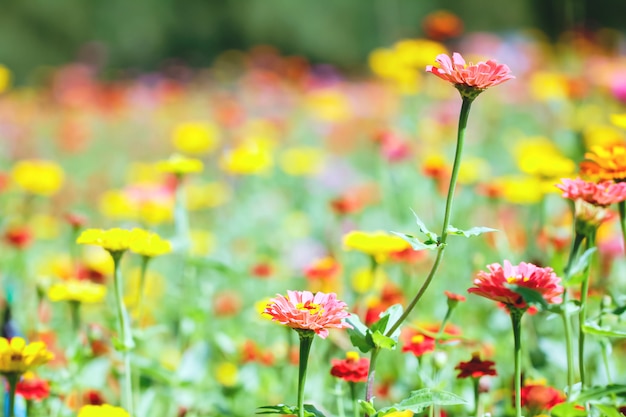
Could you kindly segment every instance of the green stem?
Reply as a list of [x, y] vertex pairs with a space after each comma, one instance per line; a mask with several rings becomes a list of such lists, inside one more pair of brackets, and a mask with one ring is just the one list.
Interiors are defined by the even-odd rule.
[[513, 307], [510, 312], [514, 337], [514, 371], [515, 403], [516, 417], [522, 417], [521, 408], [521, 319], [524, 311]]
[[620, 220], [620, 226], [622, 234], [623, 242], [623, 246], [626, 250], [626, 201], [622, 201], [618, 203], [618, 208]]
[[445, 249], [450, 221], [451, 211], [459, 171], [461, 163], [466, 128], [470, 110], [473, 99], [463, 97], [462, 106], [460, 112], [457, 137], [457, 141], [454, 161], [447, 196], [443, 224], [435, 261], [425, 281], [415, 296], [407, 306], [403, 313], [385, 335], [388, 337], [393, 334], [406, 319], [426, 291], [433, 279], [437, 271]]
[[343, 382], [341, 379], [337, 379], [335, 387], [336, 400], [337, 406], [337, 410], [339, 417], [345, 417], [345, 410], [343, 398], [344, 397], [344, 393], [342, 388], [343, 384]]
[[439, 342], [445, 330], [445, 327], [451, 316], [453, 309], [453, 308], [448, 307], [446, 313], [439, 329], [435, 337], [435, 349], [439, 346]]
[[474, 416], [478, 417], [479, 415], [479, 407], [480, 393], [480, 389], [479, 382], [480, 378], [476, 378], [472, 378], [473, 382], [474, 396], [474, 410], [472, 414]]
[[110, 251], [111, 255], [114, 261], [114, 282], [119, 335], [120, 343], [123, 349], [124, 367], [124, 378], [123, 391], [124, 395], [123, 402], [125, 410], [132, 416], [134, 413], [131, 370], [130, 351], [134, 346], [128, 315], [123, 298], [123, 285], [120, 266], [123, 253], [122, 251]]
[[369, 402], [373, 397], [373, 389], [375, 378], [375, 367], [377, 358], [380, 352], [380, 347], [373, 347], [370, 359], [370, 364], [368, 372], [368, 377], [367, 381], [366, 394], [365, 400]]
[[141, 260], [140, 271], [140, 278], [138, 291], [137, 306], [137, 322], [139, 326], [141, 326], [143, 314], [144, 294], [145, 288], [145, 284], [147, 269], [151, 257], [143, 255]]
[[184, 253], [188, 249], [190, 242], [189, 232], [190, 228], [189, 223], [189, 217], [187, 211], [185, 190], [183, 185], [184, 175], [179, 175], [177, 179], [177, 185], [175, 193], [174, 221], [175, 225], [175, 231], [177, 242], [183, 250]]
[[309, 354], [314, 337], [314, 332], [309, 330], [298, 330], [300, 340], [299, 361], [298, 391], [297, 397], [298, 417], [304, 417], [304, 390], [306, 379], [306, 374], [308, 363]]
[[16, 373], [10, 373], [5, 375], [9, 386], [9, 394], [8, 413], [8, 417], [15, 417], [15, 400], [17, 385], [19, 381], [21, 375]]
[[[585, 334], [582, 330], [586, 320], [586, 314], [588, 294], [589, 284], [589, 274], [590, 266], [588, 266], [584, 272], [583, 280], [581, 284], [581, 288], [579, 316], [579, 337], [578, 341], [579, 371], [582, 389], [583, 388], [584, 390], [586, 381], [585, 374], [585, 358], [584, 354], [585, 340]], [[589, 249], [595, 246], [595, 229], [587, 235], [586, 247]], [[590, 264], [591, 264], [591, 257]]]
[[356, 383], [354, 382], [349, 382], [351, 398], [352, 400], [353, 409], [353, 413], [354, 417], [360, 417], [359, 403], [358, 402], [356, 390]]
[[80, 315], [80, 302], [76, 301], [69, 301], [70, 312], [71, 316], [72, 328], [74, 333], [74, 337], [78, 339], [81, 324]]

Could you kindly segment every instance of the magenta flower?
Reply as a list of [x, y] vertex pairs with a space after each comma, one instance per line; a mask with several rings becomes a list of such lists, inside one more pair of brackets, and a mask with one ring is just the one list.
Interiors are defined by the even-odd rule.
[[470, 288], [468, 292], [496, 301], [504, 303], [509, 308], [526, 309], [528, 306], [521, 295], [508, 288], [506, 284], [512, 284], [531, 289], [540, 293], [548, 303], [560, 303], [564, 289], [560, 284], [561, 280], [550, 267], [542, 268], [532, 264], [521, 262], [518, 266], [514, 266], [506, 259], [503, 266], [496, 263], [487, 266], [490, 272], [480, 271], [474, 281], [474, 287]]
[[437, 56], [436, 61], [439, 65], [439, 67], [428, 65], [425, 71], [432, 73], [442, 79], [451, 82], [463, 95], [473, 99], [479, 93], [490, 87], [497, 85], [514, 78], [508, 66], [503, 64], [499, 64], [493, 60], [468, 65], [460, 54], [455, 52], [451, 58], [445, 54], [441, 54]]
[[560, 183], [555, 185], [563, 192], [562, 196], [572, 200], [583, 200], [591, 204], [599, 206], [606, 206], [626, 200], [626, 182], [615, 183], [609, 180], [598, 183], [586, 181], [579, 178], [573, 179], [563, 178]]
[[272, 320], [277, 321], [294, 329], [309, 330], [313, 331], [322, 338], [328, 337], [328, 328], [352, 328], [352, 326], [342, 320], [350, 315], [345, 309], [347, 306], [344, 302], [337, 299], [335, 293], [326, 294], [321, 292], [314, 294], [308, 291], [287, 291], [288, 295], [286, 297], [278, 293], [276, 298], [271, 299], [264, 310], [264, 314], [268, 314], [272, 316]]

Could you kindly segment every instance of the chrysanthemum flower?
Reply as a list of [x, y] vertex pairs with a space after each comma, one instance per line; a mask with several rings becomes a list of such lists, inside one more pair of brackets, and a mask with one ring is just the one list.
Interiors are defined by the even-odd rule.
[[79, 244], [83, 244], [99, 246], [111, 252], [121, 252], [129, 249], [133, 238], [133, 236], [130, 230], [118, 228], [113, 228], [108, 230], [98, 229], [88, 229], [83, 231], [76, 241]]
[[326, 338], [329, 335], [328, 328], [352, 328], [351, 324], [341, 321], [350, 315], [345, 309], [347, 306], [344, 302], [337, 299], [336, 294], [332, 293], [327, 294], [320, 292], [314, 294], [308, 291], [288, 291], [286, 297], [279, 294], [267, 304], [263, 313], [271, 316], [273, 321], [277, 321], [290, 327], [297, 330], [309, 330], [313, 331], [322, 338]]
[[451, 82], [460, 91], [462, 96], [473, 99], [484, 90], [488, 88], [502, 83], [515, 77], [511, 75], [509, 67], [503, 64], [499, 64], [493, 60], [489, 60], [486, 62], [471, 63], [467, 64], [461, 55], [455, 52], [452, 56], [452, 60], [447, 54], [441, 54], [437, 56], [436, 61], [439, 65], [439, 67], [428, 65], [425, 71], [432, 73], [442, 79]]
[[133, 252], [148, 257], [154, 257], [166, 254], [172, 252], [172, 247], [170, 242], [161, 238], [158, 234], [141, 229], [133, 229], [132, 232], [133, 237], [128, 248]]
[[74, 301], [82, 303], [97, 303], [103, 301], [107, 290], [106, 286], [85, 280], [69, 280], [67, 281], [59, 282], [52, 285], [48, 290], [48, 297], [52, 302], [63, 301]]
[[562, 196], [571, 200], [583, 200], [594, 205], [601, 206], [608, 206], [626, 200], [626, 183], [616, 183], [612, 181], [603, 181], [599, 183], [584, 180], [579, 178], [574, 179], [562, 178], [560, 184], [555, 185], [563, 192]]
[[198, 159], [185, 157], [179, 154], [174, 154], [169, 159], [158, 162], [156, 166], [159, 171], [177, 175], [182, 175], [201, 172], [204, 167], [202, 161]]
[[470, 361], [465, 362], [461, 362], [454, 368], [460, 371], [457, 378], [480, 378], [483, 376], [493, 376], [498, 375], [494, 367], [495, 366], [495, 362], [480, 359], [480, 355], [477, 353], [473, 353]]
[[332, 367], [330, 371], [331, 375], [349, 382], [366, 382], [368, 375], [370, 362], [368, 358], [360, 358], [358, 352], [352, 351], [348, 351], [345, 359], [335, 359], [331, 360]]
[[25, 191], [34, 194], [48, 196], [55, 194], [63, 185], [65, 175], [60, 165], [52, 161], [38, 160], [23, 160], [16, 163], [12, 170], [12, 178], [19, 187]]
[[19, 337], [14, 337], [9, 340], [0, 336], [0, 373], [5, 374], [16, 374], [20, 375], [48, 362], [53, 359], [54, 355], [47, 350], [45, 343], [41, 342], [35, 342], [27, 344], [23, 338]]
[[503, 266], [496, 263], [487, 266], [490, 272], [480, 271], [474, 282], [475, 287], [469, 288], [468, 292], [505, 304], [508, 308], [527, 309], [528, 305], [520, 294], [516, 293], [507, 287], [508, 283], [531, 289], [540, 293], [547, 303], [559, 303], [564, 289], [560, 284], [561, 280], [550, 267], [542, 268], [532, 264], [523, 262], [515, 267], [506, 259]]
[[129, 413], [121, 407], [112, 406], [107, 404], [101, 405], [85, 405], [80, 409], [77, 417], [130, 417]]
[[597, 181], [613, 180], [619, 182], [626, 180], [626, 146], [619, 145], [609, 147], [595, 146], [591, 148], [591, 151], [585, 154], [585, 160], [580, 163], [580, 169], [582, 177], [587, 177]]

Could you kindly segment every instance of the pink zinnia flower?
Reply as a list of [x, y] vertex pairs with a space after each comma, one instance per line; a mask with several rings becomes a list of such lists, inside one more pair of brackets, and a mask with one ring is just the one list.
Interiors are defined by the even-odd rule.
[[550, 267], [542, 268], [532, 264], [521, 262], [518, 266], [514, 266], [506, 259], [503, 266], [496, 263], [487, 266], [490, 272], [480, 271], [474, 281], [474, 286], [467, 291], [504, 304], [509, 308], [526, 309], [528, 306], [521, 295], [506, 287], [508, 283], [531, 289], [540, 293], [548, 303], [559, 303], [564, 289], [560, 284], [561, 280]]
[[572, 200], [583, 200], [591, 204], [599, 206], [606, 206], [626, 200], [626, 183], [622, 182], [618, 183], [609, 180], [598, 183], [590, 182], [579, 178], [573, 179], [563, 178], [560, 183], [555, 185], [563, 192], [562, 196]]
[[503, 64], [499, 64], [493, 60], [489, 60], [486, 62], [479, 62], [476, 64], [469, 63], [469, 66], [460, 54], [455, 52], [451, 58], [445, 54], [441, 54], [436, 57], [436, 61], [440, 67], [430, 65], [426, 67], [426, 72], [430, 72], [442, 79], [453, 83], [463, 96], [473, 98], [479, 93], [490, 87], [500, 84], [515, 77], [511, 75], [509, 67]]
[[345, 309], [347, 306], [344, 302], [337, 299], [335, 293], [326, 294], [321, 292], [314, 294], [308, 291], [287, 291], [288, 295], [286, 297], [278, 293], [276, 298], [271, 299], [263, 313], [272, 316], [272, 320], [277, 321], [294, 329], [311, 330], [322, 338], [328, 337], [328, 328], [352, 328], [352, 326], [342, 320], [350, 315]]

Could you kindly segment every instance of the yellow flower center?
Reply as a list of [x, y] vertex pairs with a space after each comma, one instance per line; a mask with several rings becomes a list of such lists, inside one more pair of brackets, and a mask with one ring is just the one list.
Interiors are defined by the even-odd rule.
[[346, 354], [346, 359], [348, 359], [350, 361], [358, 361], [360, 357], [358, 352], [352, 351], [348, 351]]
[[321, 305], [319, 304], [313, 303], [310, 301], [308, 301], [304, 303], [298, 303], [296, 306], [297, 309], [301, 311], [307, 311], [312, 315], [322, 315], [324, 311]]
[[425, 338], [424, 335], [419, 334], [417, 335], [416, 335], [411, 338], [411, 342], [414, 343], [418, 344], [423, 342]]

